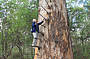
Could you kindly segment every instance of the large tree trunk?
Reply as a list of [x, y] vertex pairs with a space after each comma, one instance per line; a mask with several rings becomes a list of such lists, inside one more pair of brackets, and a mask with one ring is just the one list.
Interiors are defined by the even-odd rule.
[[67, 12], [65, 4], [66, 4], [65, 1], [66, 0], [39, 0], [39, 12], [40, 10], [39, 15], [39, 19], [38, 19], [39, 21], [44, 20], [44, 18], [48, 19], [40, 26], [40, 31], [41, 33], [39, 35], [39, 40], [41, 40], [37, 42], [40, 42], [41, 49], [40, 49], [37, 59], [73, 59], [73, 56], [71, 46], [71, 41], [69, 37], [69, 28], [68, 21]]

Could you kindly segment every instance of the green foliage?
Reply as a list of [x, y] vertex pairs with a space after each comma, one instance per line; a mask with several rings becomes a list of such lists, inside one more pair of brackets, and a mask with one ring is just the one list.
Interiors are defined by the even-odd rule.
[[[90, 57], [89, 53], [90, 53], [89, 49], [90, 47], [89, 48], [90, 38], [90, 32], [89, 34], [90, 30], [89, 32], [90, 28], [90, 22], [89, 15], [90, 11], [89, 10], [90, 10], [88, 7], [88, 12], [87, 13], [85, 8], [87, 7], [81, 7], [79, 6], [73, 5], [71, 4], [77, 3], [78, 0], [72, 0], [67, 3], [68, 9], [68, 14], [70, 17], [69, 18], [70, 30], [71, 36], [73, 43], [72, 41], [73, 45], [73, 49], [74, 59], [90, 59], [89, 55]], [[83, 1], [79, 0], [80, 3], [83, 3]], [[90, 1], [87, 2], [90, 3]], [[88, 6], [90, 4], [86, 5]]]
[[[3, 50], [2, 54], [3, 53], [6, 57], [6, 52], [8, 54], [10, 52], [11, 48], [12, 45], [14, 48], [13, 48], [12, 48], [13, 52], [11, 53], [16, 55], [18, 53], [16, 52], [20, 53], [22, 52], [18, 51], [20, 47], [21, 49], [23, 54], [25, 54], [25, 53], [23, 53], [27, 51], [27, 49], [31, 51], [32, 51], [32, 48], [29, 48], [31, 43], [32, 43], [32, 36], [30, 30], [33, 17], [34, 18], [38, 19], [38, 7], [37, 9], [38, 4], [37, 1], [30, 2], [27, 0], [12, 0], [10, 1], [3, 2], [1, 3], [0, 4], [1, 5], [4, 3], [6, 4], [2, 6], [5, 8], [0, 8], [0, 10], [6, 9], [6, 14], [3, 13], [5, 12], [0, 12], [1, 17], [2, 15], [3, 23], [3, 37], [2, 42], [4, 42], [8, 44], [6, 45], [7, 44], [2, 44], [0, 47], [3, 46], [7, 46], [7, 48], [3, 47], [3, 49], [0, 49], [1, 52]], [[29, 58], [33, 56], [29, 53], [29, 55], [31, 55]], [[13, 50], [14, 49], [15, 48], [17, 50]], [[12, 59], [10, 55], [9, 58], [11, 58]], [[29, 52], [26, 53], [27, 54]]]

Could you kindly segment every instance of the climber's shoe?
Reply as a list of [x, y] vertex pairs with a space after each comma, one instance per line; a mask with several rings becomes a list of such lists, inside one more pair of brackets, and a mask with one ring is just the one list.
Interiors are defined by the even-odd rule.
[[41, 47], [39, 46], [31, 46], [35, 48], [36, 47], [40, 50]]

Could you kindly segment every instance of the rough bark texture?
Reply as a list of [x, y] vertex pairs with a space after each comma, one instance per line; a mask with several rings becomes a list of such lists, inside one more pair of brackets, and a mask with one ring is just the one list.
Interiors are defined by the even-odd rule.
[[[38, 40], [40, 47], [41, 45], [41, 49], [38, 51], [38, 55], [37, 59], [73, 59], [71, 45], [71, 40], [69, 38], [69, 29], [68, 20], [66, 8], [65, 4], [65, 0], [39, 0], [39, 12], [40, 10], [39, 15], [39, 19], [38, 19], [39, 21], [44, 20], [45, 17], [47, 20], [40, 26], [40, 31], [41, 33], [39, 35], [39, 42]], [[43, 17], [41, 16], [44, 16], [44, 19]], [[49, 18], [49, 21], [48, 19]], [[44, 34], [41, 34], [42, 33]]]

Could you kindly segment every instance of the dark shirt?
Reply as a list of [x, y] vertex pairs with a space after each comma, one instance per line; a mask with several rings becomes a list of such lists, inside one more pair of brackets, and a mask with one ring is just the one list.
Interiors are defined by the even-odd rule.
[[32, 22], [32, 31], [30, 32], [38, 32], [39, 34], [39, 25], [40, 25], [44, 22], [42, 21], [38, 23], [34, 22]]

